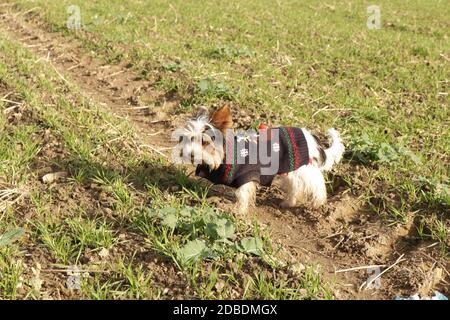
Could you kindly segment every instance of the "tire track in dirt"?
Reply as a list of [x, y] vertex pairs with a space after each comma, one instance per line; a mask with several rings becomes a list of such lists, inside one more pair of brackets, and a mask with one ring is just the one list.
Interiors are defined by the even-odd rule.
[[[83, 95], [94, 101], [99, 105], [106, 108], [119, 118], [129, 118], [141, 136], [142, 142], [151, 143], [146, 146], [159, 146], [156, 150], [160, 149], [165, 150], [170, 146], [170, 136], [166, 133], [170, 132], [172, 119], [164, 110], [170, 110], [176, 102], [170, 101], [163, 101], [163, 107], [152, 107], [142, 101], [152, 101], [161, 100], [161, 94], [151, 88], [151, 83], [138, 77], [130, 70], [130, 66], [126, 63], [121, 63], [114, 65], [103, 63], [91, 53], [85, 53], [77, 40], [68, 38], [59, 33], [46, 31], [37, 25], [14, 16], [10, 13], [3, 13], [0, 19], [3, 32], [22, 44], [37, 57], [37, 61], [42, 61], [53, 67], [62, 80], [67, 84], [74, 83], [81, 90]], [[150, 148], [152, 152], [161, 153]]]
[[[409, 223], [403, 226], [390, 228], [385, 225], [378, 215], [371, 214], [359, 199], [347, 192], [344, 186], [338, 186], [331, 196], [328, 205], [320, 211], [311, 211], [306, 208], [298, 208], [291, 210], [280, 210], [272, 190], [261, 189], [258, 194], [257, 207], [254, 211], [259, 221], [270, 227], [273, 239], [285, 248], [288, 259], [307, 264], [319, 264], [325, 279], [336, 281], [336, 289], [335, 293], [337, 298], [389, 299], [403, 290], [406, 295], [414, 293], [404, 290], [416, 290], [422, 287], [428, 272], [432, 272], [438, 261], [430, 268], [431, 260], [420, 253], [428, 245], [417, 242], [413, 216], [409, 217]], [[34, 54], [54, 68], [64, 82], [76, 84], [82, 93], [117, 116], [129, 118], [139, 134], [140, 145], [146, 145], [150, 151], [167, 156], [170, 152], [170, 134], [175, 126], [181, 120], [173, 112], [179, 101], [166, 101], [163, 93], [155, 91], [151, 82], [138, 78], [125, 61], [115, 65], [106, 64], [83, 49], [78, 40], [69, 38], [59, 33], [47, 31], [34, 21], [15, 16], [10, 12], [1, 12], [0, 25], [6, 34], [20, 42]], [[391, 265], [404, 252], [407, 260], [401, 265], [393, 269], [383, 277], [383, 287], [379, 290], [358, 291], [359, 286], [369, 277], [366, 270], [339, 273], [335, 274], [335, 270], [375, 264]], [[147, 105], [153, 101], [160, 101], [161, 106], [151, 108]], [[229, 201], [224, 204], [222, 199], [221, 207], [225, 209], [230, 206]], [[343, 164], [343, 170], [353, 170], [349, 165]], [[421, 268], [420, 264], [425, 264], [427, 268]]]

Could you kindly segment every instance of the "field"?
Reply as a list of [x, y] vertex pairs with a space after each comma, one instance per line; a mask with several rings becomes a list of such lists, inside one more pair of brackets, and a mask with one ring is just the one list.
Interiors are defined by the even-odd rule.
[[[392, 299], [397, 295], [431, 295], [435, 289], [450, 296], [449, 250], [450, 216], [449, 166], [450, 136], [449, 118], [450, 6], [444, 1], [377, 1], [382, 18], [379, 30], [367, 27], [369, 2], [361, 1], [266, 0], [232, 1], [85, 1], [1, 0], [0, 13], [0, 299]], [[233, 189], [211, 185], [193, 175], [194, 168], [171, 163], [171, 134], [200, 104], [215, 108], [230, 102], [237, 128], [255, 128], [260, 124], [305, 126], [322, 135], [331, 126], [341, 131], [346, 147], [345, 159], [327, 177], [329, 202], [319, 210], [303, 207], [287, 210], [279, 209], [280, 192], [259, 188], [256, 206], [246, 218], [233, 216]]]

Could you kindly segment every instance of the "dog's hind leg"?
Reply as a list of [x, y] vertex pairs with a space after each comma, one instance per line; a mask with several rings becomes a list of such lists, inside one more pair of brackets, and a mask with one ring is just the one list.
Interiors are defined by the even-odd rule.
[[285, 176], [281, 177], [281, 186], [286, 193], [285, 200], [282, 201], [281, 206], [285, 208], [295, 207], [299, 203], [311, 202], [312, 206], [316, 208], [326, 203], [327, 195], [325, 181], [320, 169], [313, 165], [305, 165]]
[[313, 165], [307, 165], [301, 167], [297, 170], [295, 172], [298, 178], [299, 184], [297, 191], [297, 197], [305, 200], [308, 199], [313, 207], [317, 208], [321, 206], [326, 203], [327, 197], [327, 193], [326, 189], [325, 180], [320, 169]]
[[285, 176], [281, 176], [281, 186], [285, 193], [285, 198], [281, 203], [281, 207], [284, 208], [288, 208], [295, 207], [297, 203], [300, 184], [299, 178], [297, 172], [299, 170], [292, 172], [289, 173]]

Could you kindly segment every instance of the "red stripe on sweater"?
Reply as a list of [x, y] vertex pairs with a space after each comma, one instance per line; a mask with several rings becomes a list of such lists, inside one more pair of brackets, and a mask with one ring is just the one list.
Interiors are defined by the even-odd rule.
[[[233, 148], [234, 138], [233, 138], [230, 143], [230, 139], [227, 139], [226, 142], [226, 149], [228, 153], [225, 156], [225, 160], [227, 160], [230, 153], [228, 152], [231, 152], [232, 156], [232, 162], [234, 161], [234, 152]], [[231, 163], [225, 165], [225, 170], [223, 178], [224, 181], [228, 182], [228, 177], [232, 167], [232, 163]]]
[[294, 170], [295, 169], [299, 168], [300, 166], [299, 148], [295, 139], [294, 132], [293, 134], [292, 128], [287, 128], [287, 129], [292, 143], [294, 156], [295, 166]]

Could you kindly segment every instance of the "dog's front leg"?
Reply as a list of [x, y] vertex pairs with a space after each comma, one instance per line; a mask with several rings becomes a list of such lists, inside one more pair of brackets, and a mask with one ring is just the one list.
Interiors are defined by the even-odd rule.
[[242, 215], [246, 215], [250, 206], [254, 205], [255, 201], [256, 193], [256, 183], [252, 181], [241, 186], [236, 190], [237, 206], [238, 214]]

